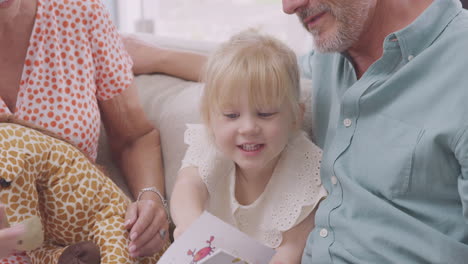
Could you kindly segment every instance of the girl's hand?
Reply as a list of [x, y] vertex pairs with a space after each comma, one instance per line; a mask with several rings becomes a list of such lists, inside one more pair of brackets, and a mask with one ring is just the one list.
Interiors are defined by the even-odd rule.
[[174, 240], [178, 239], [179, 236], [183, 234], [186, 230], [187, 229], [180, 226], [177, 226], [174, 231], [173, 237], [174, 235]]

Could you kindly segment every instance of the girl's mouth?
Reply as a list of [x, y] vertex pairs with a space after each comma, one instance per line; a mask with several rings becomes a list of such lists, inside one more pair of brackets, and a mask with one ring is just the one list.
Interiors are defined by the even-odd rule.
[[263, 144], [244, 144], [237, 146], [244, 151], [249, 152], [253, 152], [257, 151], [263, 147], [265, 145]]

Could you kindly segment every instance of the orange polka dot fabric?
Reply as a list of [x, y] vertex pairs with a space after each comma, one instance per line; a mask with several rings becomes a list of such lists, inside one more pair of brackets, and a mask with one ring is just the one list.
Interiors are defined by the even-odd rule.
[[[117, 95], [130, 86], [133, 79], [131, 58], [127, 53], [106, 9], [99, 0], [38, 0], [37, 13], [23, 70], [15, 109], [12, 113], [0, 97], [0, 113], [13, 114], [18, 118], [43, 127], [72, 142], [94, 160], [97, 154], [97, 145], [100, 128], [100, 114], [98, 106], [98, 100], [107, 100]], [[29, 259], [23, 254], [18, 254], [8, 258], [0, 259], [0, 264], [23, 264], [30, 263]]]
[[29, 264], [31, 263], [29, 259], [25, 253], [21, 253], [19, 254], [15, 254], [8, 258], [2, 259], [0, 259], [0, 263], [3, 264]]
[[[98, 107], [98, 100], [107, 100], [119, 94], [125, 89], [129, 87], [133, 79], [131, 58], [125, 50], [122, 42], [111, 20], [108, 12], [99, 0], [38, 0], [37, 13], [23, 70], [14, 114], [19, 118], [41, 126], [72, 142], [93, 159], [97, 156], [97, 144], [100, 128], [100, 113]], [[0, 113], [11, 113], [0, 97]]]

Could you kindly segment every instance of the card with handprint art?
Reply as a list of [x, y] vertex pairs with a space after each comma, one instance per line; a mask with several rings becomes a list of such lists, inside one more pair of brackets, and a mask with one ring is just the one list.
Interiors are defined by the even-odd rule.
[[250, 263], [246, 261], [232, 255], [228, 253], [223, 250], [216, 250], [212, 255], [208, 256], [200, 262], [197, 264], [248, 264]]
[[164, 254], [158, 262], [158, 264], [246, 264], [264, 264], [269, 262], [275, 253], [273, 249], [269, 248], [216, 217], [205, 211], [169, 248]]

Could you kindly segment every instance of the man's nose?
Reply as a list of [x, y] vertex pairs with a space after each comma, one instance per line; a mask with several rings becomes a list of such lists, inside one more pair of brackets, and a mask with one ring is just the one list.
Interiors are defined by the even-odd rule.
[[298, 9], [299, 8], [304, 6], [308, 4], [309, 0], [282, 0], [283, 8], [283, 12], [289, 14], [295, 14]]

